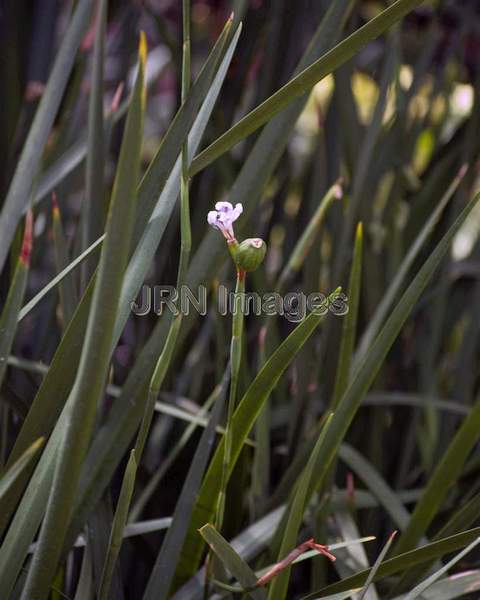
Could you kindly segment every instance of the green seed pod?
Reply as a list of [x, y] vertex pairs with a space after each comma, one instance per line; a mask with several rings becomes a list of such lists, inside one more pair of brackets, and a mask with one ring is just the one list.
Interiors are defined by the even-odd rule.
[[249, 272], [256, 270], [263, 261], [266, 253], [266, 244], [261, 238], [248, 238], [241, 242], [235, 252], [235, 261], [237, 266], [244, 271]]

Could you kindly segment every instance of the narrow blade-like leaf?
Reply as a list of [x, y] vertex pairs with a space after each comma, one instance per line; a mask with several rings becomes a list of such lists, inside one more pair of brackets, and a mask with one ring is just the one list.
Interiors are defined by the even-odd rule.
[[40, 438], [31, 445], [19, 459], [0, 476], [0, 511], [1, 509], [2, 501], [4, 497], [8, 492], [13, 483], [15, 482], [19, 475], [25, 468], [43, 445], [45, 440], [44, 438]]
[[239, 556], [228, 542], [216, 530], [211, 524], [207, 524], [198, 531], [222, 563], [241, 585], [244, 588], [248, 589], [245, 593], [247, 597], [256, 600], [265, 600], [266, 596], [265, 590], [261, 589], [250, 589], [255, 587], [257, 581], [257, 577], [244, 560]]
[[107, 224], [107, 233], [102, 252], [80, 363], [74, 385], [67, 401], [67, 419], [52, 486], [37, 546], [22, 594], [22, 598], [45, 599], [56, 572], [64, 539], [69, 522], [83, 460], [89, 444], [98, 404], [102, 396], [110, 363], [112, 337], [124, 271], [128, 260], [140, 164], [145, 104], [144, 70], [146, 59], [146, 37], [141, 33], [139, 49], [139, 68], [126, 123], [114, 185]]
[[[378, 581], [386, 577], [405, 571], [412, 567], [440, 557], [466, 546], [479, 538], [480, 528], [475, 528], [450, 537], [439, 540], [385, 561], [380, 565], [374, 577], [374, 581]], [[342, 581], [332, 584], [322, 589], [305, 596], [302, 600], [315, 600], [323, 594], [331, 594], [364, 585], [371, 569], [367, 569], [349, 577], [344, 578]]]
[[358, 600], [364, 600], [368, 591], [369, 587], [372, 583], [374, 579], [376, 573], [380, 565], [383, 561], [393, 541], [396, 534], [395, 530], [389, 537], [386, 544], [382, 549], [375, 562], [371, 569], [361, 593], [359, 596]]
[[135, 458], [135, 451], [132, 449], [125, 471], [112, 525], [108, 547], [99, 588], [98, 596], [99, 600], [108, 600], [113, 573], [123, 539], [124, 530], [127, 520], [132, 494], [134, 489], [137, 466]]
[[[270, 357], [249, 387], [239, 404], [234, 414], [232, 424], [233, 439], [230, 466], [230, 475], [236, 463], [246, 438], [251, 430], [263, 405], [283, 373], [307, 340], [321, 322], [325, 315], [316, 314], [312, 312], [288, 337]], [[218, 447], [202, 484], [192, 517], [188, 534], [180, 562], [177, 576], [181, 580], [185, 580], [195, 573], [199, 562], [204, 542], [198, 537], [197, 529], [206, 523], [212, 520], [220, 488], [224, 441], [222, 441]], [[340, 290], [336, 290], [329, 298], [330, 303]]]
[[229, 371], [228, 369], [223, 381], [218, 390], [218, 396], [208, 424], [201, 437], [175, 509], [172, 524], [167, 533], [155, 563], [146, 588], [144, 600], [150, 599], [163, 600], [167, 598], [191, 517], [196, 498], [205, 472], [215, 438], [216, 429], [222, 413], [228, 381]]
[[429, 577], [418, 585], [405, 596], [404, 600], [414, 600], [422, 596], [423, 592], [427, 589], [445, 573], [475, 547], [480, 543], [480, 538], [478, 538], [470, 544], [442, 567], [435, 572]]
[[370, 21], [348, 37], [295, 77], [269, 98], [242, 119], [195, 158], [190, 171], [192, 175], [198, 172], [264, 124], [286, 107], [291, 102], [309, 90], [319, 81], [351, 58], [366, 44], [378, 37], [412, 10], [421, 4], [424, 0], [398, 0]]
[[[287, 518], [283, 531], [283, 536], [280, 547], [278, 557], [279, 561], [296, 545], [296, 541], [300, 527], [302, 523], [305, 509], [308, 491], [312, 481], [313, 472], [318, 453], [323, 443], [333, 415], [331, 414], [327, 417], [322, 431], [317, 441], [307, 464], [299, 479], [286, 511]], [[269, 591], [268, 600], [285, 600], [287, 592], [290, 573], [290, 567], [288, 567], [275, 576], [270, 586]]]
[[22, 247], [17, 262], [4, 307], [0, 316], [0, 387], [1, 387], [7, 367], [7, 360], [10, 354], [17, 328], [18, 317], [24, 297], [27, 284], [32, 246], [33, 226], [33, 217], [30, 210], [27, 215]]
[[2, 270], [9, 251], [9, 247], [20, 219], [30, 200], [34, 179], [36, 177], [42, 154], [56, 116], [66, 86], [72, 69], [78, 48], [88, 26], [93, 6], [93, 0], [84, 0], [77, 5], [68, 29], [64, 37], [45, 90], [43, 94], [17, 166], [0, 217], [0, 271]]

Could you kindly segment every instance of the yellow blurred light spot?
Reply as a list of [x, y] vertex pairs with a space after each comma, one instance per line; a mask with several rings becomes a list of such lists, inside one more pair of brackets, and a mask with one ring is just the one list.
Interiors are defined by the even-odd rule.
[[413, 71], [411, 67], [407, 65], [402, 65], [399, 72], [399, 83], [403, 90], [407, 91], [411, 86], [413, 82]]
[[430, 129], [425, 129], [419, 136], [415, 148], [413, 162], [414, 168], [416, 173], [421, 174], [428, 165], [433, 153], [435, 145], [435, 137], [433, 131]]
[[322, 117], [327, 111], [328, 106], [334, 87], [333, 75], [329, 75], [314, 86], [313, 90], [296, 124], [296, 131], [303, 136], [312, 136], [318, 133]]
[[432, 124], [437, 125], [441, 124], [445, 116], [447, 108], [447, 103], [445, 97], [442, 95], [437, 95], [433, 101], [431, 107], [431, 111], [430, 115]]
[[414, 120], [419, 119], [423, 119], [427, 114], [431, 105], [431, 94], [434, 84], [432, 78], [428, 76], [417, 93], [412, 99], [409, 106], [409, 117]]
[[388, 89], [387, 94], [387, 99], [384, 113], [382, 122], [384, 124], [388, 122], [395, 116], [396, 110], [396, 93], [395, 86], [391, 85]]
[[364, 124], [370, 122], [375, 106], [377, 102], [379, 93], [378, 86], [372, 78], [366, 74], [357, 72], [352, 75], [352, 89], [354, 97], [356, 101], [360, 120]]
[[313, 96], [318, 105], [323, 109], [326, 108], [335, 87], [333, 75], [330, 74], [315, 85], [313, 89]]

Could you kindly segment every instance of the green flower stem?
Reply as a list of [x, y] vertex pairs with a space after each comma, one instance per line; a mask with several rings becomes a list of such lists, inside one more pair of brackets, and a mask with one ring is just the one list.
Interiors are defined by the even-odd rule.
[[[170, 364], [180, 329], [182, 318], [181, 312], [174, 316], [169, 328], [166, 341], [157, 363], [150, 383], [145, 410], [139, 430], [135, 447], [137, 464], [139, 464], [153, 416], [156, 402], [165, 376]], [[182, 145], [182, 162], [180, 200], [181, 206], [180, 226], [181, 232], [181, 244], [179, 264], [177, 276], [177, 289], [180, 289], [184, 282], [189, 262], [191, 247], [191, 227], [189, 203], [188, 147], [188, 140]], [[190, 0], [183, 0], [183, 43], [181, 99], [183, 104], [189, 91], [191, 75], [190, 70]]]
[[245, 271], [237, 268], [237, 277], [234, 304], [233, 312], [232, 333], [230, 352], [231, 374], [230, 391], [227, 412], [227, 419], [225, 431], [225, 449], [223, 461], [222, 478], [221, 489], [219, 494], [216, 515], [216, 529], [220, 532], [223, 522], [225, 507], [227, 483], [232, 450], [232, 437], [233, 433], [231, 425], [236, 403], [236, 397], [241, 360], [242, 342], [244, 321], [243, 316], [243, 301], [245, 289]]
[[[122, 506], [117, 507], [116, 518], [119, 507], [121, 511], [117, 531], [112, 530], [109, 548], [111, 547], [114, 534], [116, 542], [109, 561], [107, 556], [101, 581], [106, 583], [102, 588], [102, 599], [108, 595], [114, 566], [119, 553], [122, 541], [123, 529], [127, 521], [136, 475], [136, 467], [140, 463], [153, 417], [156, 403], [166, 374], [171, 362], [182, 321], [182, 315], [180, 311], [173, 319], [170, 325], [164, 347], [158, 360], [150, 382], [145, 409], [137, 436], [134, 450], [131, 455], [132, 465], [125, 472], [122, 487], [122, 493], [120, 499], [123, 499]], [[191, 227], [189, 203], [188, 148], [188, 137], [182, 147], [182, 161], [180, 198], [181, 202], [181, 244], [179, 264], [177, 278], [177, 290], [181, 287], [185, 279], [189, 261], [191, 248]], [[183, 36], [182, 81], [181, 96], [182, 104], [185, 100], [190, 86], [190, 0], [183, 0]]]

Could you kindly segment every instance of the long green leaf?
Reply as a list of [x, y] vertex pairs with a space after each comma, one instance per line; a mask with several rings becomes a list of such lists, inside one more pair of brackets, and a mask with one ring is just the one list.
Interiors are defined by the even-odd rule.
[[[480, 570], [470, 571], [470, 570], [462, 573], [457, 573], [452, 577], [447, 577], [436, 582], [423, 592], [422, 596], [422, 600], [453, 600], [461, 597], [467, 595], [471, 596], [472, 593], [480, 590]], [[394, 600], [405, 600], [405, 595], [394, 597]]]
[[[296, 100], [284, 111], [269, 122], [260, 134], [242, 167], [229, 193], [229, 200], [234, 206], [237, 202], [242, 203], [245, 217], [252, 215], [258, 202], [291, 138], [295, 125], [303, 110], [308, 99], [308, 93]], [[309, 45], [296, 68], [295, 73], [302, 71], [320, 56], [331, 48], [338, 38], [354, 4], [354, 0], [337, 0], [331, 3], [324, 17], [315, 32]], [[205, 236], [196, 252], [187, 276], [187, 283], [193, 290], [200, 284], [205, 285], [213, 280], [218, 270], [225, 261], [224, 244], [217, 232], [210, 229]], [[193, 313], [183, 319], [182, 334], [186, 336], [197, 315]], [[248, 221], [243, 217], [239, 227], [240, 233]]]
[[[230, 475], [240, 454], [246, 438], [251, 430], [263, 405], [285, 370], [298, 353], [301, 348], [323, 319], [324, 315], [316, 314], [312, 312], [283, 342], [267, 361], [249, 387], [239, 404], [234, 414], [232, 422], [232, 448], [230, 466]], [[212, 519], [220, 489], [224, 444], [223, 439], [215, 453], [202, 485], [191, 521], [189, 531], [179, 565], [177, 576], [182, 582], [195, 573], [202, 552], [203, 544], [197, 533], [197, 529]], [[333, 301], [340, 290], [336, 290], [329, 298], [329, 302]]]
[[74, 600], [92, 600], [94, 597], [94, 592], [92, 568], [92, 562], [90, 549], [90, 545], [87, 545], [85, 549], [82, 561], [82, 565], [76, 590]]
[[362, 254], [363, 242], [363, 228], [360, 222], [357, 227], [353, 257], [348, 289], [349, 309], [343, 323], [342, 335], [332, 403], [332, 409], [335, 410], [340, 400], [348, 385], [353, 350], [355, 342], [359, 305], [361, 282]]
[[[106, 214], [104, 195], [104, 168], [105, 152], [104, 119], [104, 99], [103, 88], [105, 39], [107, 20], [107, 14], [108, 0], [102, 0], [98, 3], [95, 36], [88, 115], [88, 136], [85, 183], [85, 194], [82, 206], [82, 239], [81, 250], [85, 250], [103, 233]], [[94, 263], [90, 260], [83, 266], [84, 284], [88, 281], [94, 269]]]
[[[283, 535], [278, 556], [279, 562], [290, 551], [295, 547], [299, 529], [302, 523], [307, 499], [308, 490], [311, 485], [314, 468], [318, 454], [323, 443], [333, 415], [331, 413], [327, 418], [306, 466], [299, 479], [286, 510], [287, 519], [283, 531]], [[290, 566], [276, 575], [271, 584], [269, 589], [268, 600], [285, 600], [287, 592], [290, 573]]]
[[[133, 506], [130, 515], [130, 520], [134, 521], [140, 516], [143, 510], [165, 475], [174, 463], [188, 442], [199, 426], [204, 427], [208, 425], [208, 418], [205, 418], [212, 405], [216, 400], [218, 393], [217, 387], [205, 402], [198, 414], [188, 425], [179, 439], [162, 462], [157, 470], [150, 479]], [[216, 431], [225, 432], [217, 426]], [[170, 408], [168, 404], [163, 406]]]
[[57, 286], [61, 285], [66, 278], [94, 252], [98, 251], [105, 238], [105, 235], [103, 235], [86, 250], [64, 268], [30, 300], [25, 304], [19, 312], [18, 319], [19, 322], [25, 318], [48, 293]]
[[[0, 597], [8, 598], [19, 574], [43, 515], [52, 483], [57, 450], [63, 435], [63, 428], [58, 426], [53, 431], [42, 454], [41, 458], [30, 480], [29, 485], [18, 506], [13, 502], [15, 512], [9, 528], [0, 548]], [[8, 512], [2, 512], [2, 515], [9, 514], [12, 504], [11, 499], [8, 495]], [[23, 486], [19, 486], [20, 492], [23, 490]], [[32, 464], [31, 460], [26, 469]]]
[[349, 386], [341, 399], [333, 418], [331, 426], [327, 433], [325, 442], [320, 451], [315, 472], [316, 485], [320, 485], [328, 470], [358, 409], [370, 386], [382, 366], [383, 362], [406, 320], [446, 253], [456, 233], [480, 198], [479, 193], [464, 209], [421, 268], [414, 278], [388, 319], [362, 363], [354, 373]]
[[30, 200], [34, 179], [37, 174], [44, 148], [63, 96], [74, 62], [78, 48], [88, 26], [92, 12], [93, 0], [84, 0], [79, 2], [57, 55], [54, 65], [31, 127], [21, 155], [0, 216], [0, 271], [2, 270], [17, 226]]
[[364, 586], [361, 593], [358, 598], [358, 600], [364, 600], [368, 591], [369, 587], [372, 583], [374, 579], [376, 573], [387, 553], [391, 545], [396, 534], [395, 530], [389, 537], [386, 543], [382, 549], [370, 571]]
[[[164, 138], [161, 146], [139, 186], [138, 197], [137, 229], [141, 230], [149, 217], [149, 207], [158, 202], [157, 215], [163, 215], [164, 227], [173, 208], [178, 189], [178, 180], [174, 181], [177, 188], [171, 186], [168, 205], [162, 206], [166, 199], [164, 194], [157, 200], [165, 179], [179, 152], [183, 141], [182, 132], [186, 133], [191, 122], [195, 119], [196, 129], [190, 136], [190, 144], [198, 145], [222, 83], [238, 36], [230, 42], [228, 59], [224, 60], [222, 71], [215, 75], [216, 68], [223, 54], [224, 46], [230, 27], [230, 20], [208, 58], [202, 71], [192, 89], [187, 100], [181, 108]], [[89, 311], [94, 282], [92, 279], [57, 350], [48, 373], [41, 386], [17, 439], [9, 460], [14, 461], [33, 440], [42, 435], [48, 435], [63, 407], [64, 401], [72, 386]], [[8, 520], [10, 512], [0, 515], [0, 530]], [[150, 231], [159, 244], [164, 229], [156, 231]], [[117, 333], [112, 342], [112, 349], [122, 329], [118, 319]], [[201, 111], [197, 114], [198, 103], [202, 101], [210, 89], [209, 97], [204, 100]], [[128, 307], [138, 290], [133, 290], [130, 297], [125, 298]], [[150, 261], [157, 246], [151, 248], [151, 255], [145, 258], [146, 263]], [[22, 311], [22, 317], [32, 308], [29, 303]], [[121, 318], [124, 322], [129, 313], [127, 309]], [[125, 440], [125, 451], [131, 438]], [[211, 78], [216, 75], [210, 90]], [[101, 238], [90, 247], [100, 243]]]
[[107, 224], [107, 236], [103, 246], [99, 269], [79, 367], [73, 388], [67, 402], [68, 417], [60, 451], [58, 455], [54, 478], [38, 543], [22, 594], [22, 598], [45, 598], [55, 575], [75, 496], [83, 460], [87, 450], [93, 427], [98, 403], [102, 396], [109, 369], [112, 338], [122, 281], [129, 254], [129, 243], [132, 235], [136, 193], [140, 166], [145, 100], [144, 71], [147, 53], [145, 36], [142, 32], [140, 39], [138, 74], [127, 118], [114, 185]]
[[17, 461], [0, 476], [0, 511], [2, 506], [2, 501], [4, 497], [21, 472], [22, 472], [43, 445], [45, 441], [44, 438], [40, 438], [35, 442], [34, 442]]
[[126, 525], [131, 499], [134, 489], [137, 466], [134, 449], [132, 450], [125, 471], [112, 525], [109, 542], [98, 593], [99, 600], [108, 600], [113, 573], [123, 539], [125, 525]]
[[394, 392], [374, 392], [367, 395], [363, 406], [385, 406], [389, 407], [400, 406], [409, 406], [419, 408], [425, 408], [427, 402], [440, 411], [444, 411], [463, 416], [468, 415], [470, 408], [466, 406], [459, 405], [453, 401], [427, 397], [418, 394]]
[[[232, 547], [216, 530], [212, 525], [208, 524], [200, 528], [199, 532], [217, 556], [228, 570], [237, 580], [243, 588], [251, 588], [255, 586], [257, 582], [257, 577], [247, 564], [235, 551]], [[250, 589], [246, 592], [246, 596], [255, 600], [263, 600], [267, 597], [264, 589], [259, 588], [255, 589]]]
[[[420, 564], [443, 556], [466, 546], [478, 538], [480, 533], [480, 528], [476, 528], [461, 533], [429, 544], [387, 560], [382, 563], [379, 567], [373, 581], [378, 581], [384, 578], [407, 570], [412, 567]], [[364, 585], [371, 569], [367, 569], [349, 577], [344, 578], [342, 581], [332, 584], [322, 589], [307, 595], [301, 600], [315, 600], [323, 594], [332, 594]]]
[[480, 538], [478, 538], [470, 544], [442, 567], [425, 580], [418, 585], [405, 596], [405, 600], [414, 600], [422, 595], [425, 590], [427, 589], [445, 573], [468, 553], [480, 543]]
[[199, 488], [201, 484], [215, 438], [215, 433], [223, 409], [229, 373], [227, 369], [224, 379], [218, 389], [216, 402], [207, 426], [203, 432], [183, 486], [182, 491], [176, 505], [172, 523], [165, 537], [148, 581], [145, 593], [144, 600], [152, 599], [163, 600], [167, 598], [186, 534]]
[[[439, 539], [452, 535], [469, 528], [480, 518], [480, 493], [477, 493], [459, 508], [447, 521], [433, 537], [433, 541]], [[410, 569], [405, 575], [401, 577], [395, 587], [395, 590], [402, 591], [408, 590], [411, 586], [416, 584], [423, 575], [428, 572], [432, 564], [430, 563], [425, 563], [415, 569]]]
[[[120, 311], [117, 319], [115, 339], [119, 338], [130, 313], [130, 303], [137, 293], [149, 270], [151, 261], [160, 242], [178, 197], [181, 168], [181, 157], [179, 155], [162, 191], [148, 222], [144, 226], [138, 243], [132, 256], [124, 279], [120, 304]], [[213, 83], [206, 96], [205, 100], [189, 135], [188, 150], [188, 157], [193, 156], [199, 145], [233, 56], [241, 31], [241, 26], [239, 26], [233, 37]]]
[[[122, 454], [128, 447], [143, 413], [142, 401], [146, 396], [151, 376], [164, 344], [163, 330], [159, 321], [125, 383], [121, 396], [110, 412], [111, 417], [97, 437], [90, 453], [82, 480], [82, 493], [79, 497], [71, 530], [73, 536], [74, 530], [82, 525], [88, 513], [99, 498]], [[144, 257], [145, 263], [151, 260], [161, 237], [157, 235], [163, 231], [179, 191], [179, 171], [177, 178], [169, 177], [167, 192], [162, 192], [155, 210], [155, 217], [149, 223], [148, 230], [141, 244], [150, 245], [150, 255]], [[203, 134], [231, 60], [240, 33], [238, 29], [230, 44], [210, 90], [189, 136], [189, 149], [198, 144]], [[138, 277], [133, 268], [133, 261], [137, 262], [142, 254], [141, 248], [136, 254], [136, 259], [132, 259], [124, 280], [124, 298], [127, 305], [123, 315], [121, 309], [117, 318], [117, 332], [114, 336], [115, 341], [122, 330], [121, 321], [125, 322], [129, 315], [128, 309], [132, 298], [126, 290], [132, 286], [128, 281], [130, 272], [132, 281]], [[146, 269], [146, 264], [138, 262], [138, 268], [141, 272]], [[138, 290], [130, 291], [134, 296]], [[155, 230], [154, 222], [160, 229]], [[142, 280], [137, 280], [139, 287]]]
[[316, 600], [344, 600], [348, 599], [353, 598], [355, 593], [356, 594], [359, 590], [357, 589], [351, 589], [353, 590], [348, 590], [344, 592], [340, 592], [336, 594], [325, 596], [317, 597]]
[[339, 453], [339, 458], [363, 481], [374, 496], [376, 497], [397, 526], [402, 530], [406, 528], [410, 518], [409, 512], [399, 500], [397, 495], [390, 487], [384, 479], [376, 470], [371, 463], [352, 447], [344, 443], [340, 446]]
[[424, 493], [416, 505], [406, 529], [403, 533], [395, 547], [395, 553], [401, 553], [414, 547], [417, 542], [423, 535], [438, 512], [447, 493], [455, 483], [461, 475], [463, 466], [470, 452], [480, 437], [480, 398], [475, 404], [457, 432], [428, 481]]
[[90, 549], [90, 545], [87, 545], [84, 552], [82, 562], [79, 578], [75, 594], [74, 600], [93, 600], [94, 596], [94, 592], [92, 568], [92, 562]]
[[[68, 258], [68, 247], [62, 224], [60, 210], [54, 194], [53, 196], [52, 225], [56, 269], [59, 274], [68, 268], [69, 261]], [[59, 282], [59, 291], [64, 328], [69, 323], [74, 313], [77, 302], [76, 294], [73, 277], [69, 274]]]
[[332, 204], [335, 199], [340, 200], [342, 196], [342, 188], [338, 181], [330, 188], [322, 199], [293, 250], [286, 265], [280, 275], [278, 281], [276, 288], [279, 291], [284, 291], [291, 279], [302, 267], [308, 254]]
[[197, 173], [268, 121], [286, 107], [294, 100], [309, 90], [319, 81], [351, 58], [364, 46], [369, 42], [377, 38], [412, 10], [421, 4], [424, 0], [398, 0], [389, 7], [340, 43], [310, 66], [304, 70], [225, 133], [200, 154], [195, 159], [190, 170], [191, 175]]
[[18, 315], [20, 311], [26, 289], [29, 270], [32, 245], [32, 239], [33, 217], [30, 210], [27, 215], [22, 247], [17, 262], [6, 300], [0, 318], [0, 387], [1, 387], [7, 368], [7, 360], [10, 354], [17, 328]]
[[467, 170], [464, 165], [455, 178], [422, 228], [414, 242], [409, 249], [401, 265], [383, 297], [377, 309], [360, 341], [358, 349], [356, 354], [355, 363], [358, 364], [358, 360], [364, 355], [378, 333], [396, 297], [405, 281], [409, 271], [431, 233], [438, 222], [444, 210], [455, 193], [463, 179]]

